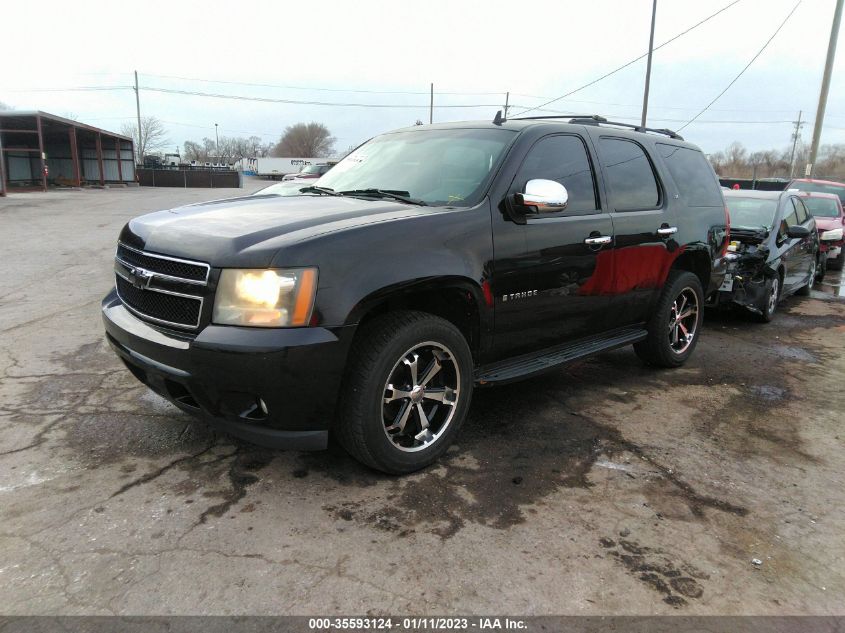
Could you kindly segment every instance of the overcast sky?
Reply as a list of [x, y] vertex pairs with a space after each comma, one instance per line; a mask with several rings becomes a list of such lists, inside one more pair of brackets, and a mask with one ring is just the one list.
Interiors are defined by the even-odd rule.
[[[135, 96], [131, 89], [80, 92], [48, 90], [86, 86], [131, 86], [133, 69], [140, 73], [142, 115], [153, 115], [166, 122], [172, 147], [213, 135], [216, 122], [221, 134], [277, 140], [285, 125], [316, 120], [329, 126], [341, 150], [378, 133], [428, 119], [429, 82], [435, 82], [435, 121], [492, 118], [509, 90], [511, 105], [530, 107], [571, 91], [647, 51], [651, 0], [560, 0], [505, 2], [418, 1], [222, 2], [73, 2], [44, 1], [3, 3], [3, 34], [5, 57], [0, 68], [0, 101], [21, 109], [38, 109], [114, 130], [135, 117]], [[810, 142], [835, 0], [804, 0], [768, 48], [726, 94], [682, 134], [711, 153], [737, 139], [751, 149], [787, 147], [799, 109], [808, 120], [802, 139]], [[654, 54], [649, 125], [678, 129], [726, 87], [771, 36], [798, 0], [741, 0], [738, 4]], [[547, 108], [565, 112], [596, 113], [628, 121], [639, 120], [645, 67], [644, 60]], [[655, 46], [729, 4], [732, 0], [658, 0]], [[834, 70], [822, 143], [845, 142], [845, 52], [840, 41], [839, 60]], [[248, 101], [154, 92], [143, 87], [287, 100], [415, 106], [399, 108], [327, 106]], [[419, 92], [423, 94], [380, 94], [371, 91]]]

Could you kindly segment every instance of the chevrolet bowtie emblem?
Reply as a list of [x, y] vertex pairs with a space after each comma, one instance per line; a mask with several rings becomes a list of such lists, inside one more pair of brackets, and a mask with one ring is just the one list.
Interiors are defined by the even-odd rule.
[[154, 277], [154, 273], [142, 268], [136, 267], [128, 269], [128, 280], [135, 288], [142, 289], [149, 288], [150, 283]]

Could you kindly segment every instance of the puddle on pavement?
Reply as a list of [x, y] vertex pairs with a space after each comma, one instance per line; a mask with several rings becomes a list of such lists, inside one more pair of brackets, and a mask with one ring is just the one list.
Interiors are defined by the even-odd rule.
[[626, 538], [615, 539], [606, 537], [599, 539], [599, 544], [606, 552], [608, 556], [615, 560], [627, 571], [654, 590], [664, 595], [663, 602], [677, 608], [687, 605], [688, 601], [701, 598], [704, 593], [702, 582], [710, 579], [710, 575], [687, 563], [675, 563], [663, 550], [644, 546], [630, 538], [625, 530], [620, 534], [626, 534]]
[[[90, 344], [61, 359], [68, 372], [48, 377], [46, 384], [33, 383], [30, 396], [44, 405], [59, 398], [66, 411], [62, 447], [71, 449], [80, 461], [96, 468], [116, 463], [122, 482], [116, 495], [149, 482], [167, 471], [185, 474], [172, 490], [185, 503], [202, 502], [201, 523], [222, 517], [239, 501], [251, 502], [249, 489], [266, 477], [283, 486], [319, 486], [334, 493], [323, 509], [337, 520], [405, 536], [420, 530], [448, 539], [470, 523], [502, 530], [524, 522], [560, 488], [590, 489], [590, 473], [595, 463], [646, 463], [656, 476], [640, 484], [645, 495], [676, 498], [688, 519], [702, 519], [712, 510], [744, 517], [746, 510], [740, 504], [699, 493], [682, 475], [663, 466], [648, 451], [625, 438], [620, 430], [578, 411], [576, 404], [587, 394], [600, 393], [618, 406], [666, 386], [709, 385], [726, 382], [725, 366], [738, 374], [729, 379], [754, 385], [757, 372], [744, 362], [729, 363], [733, 353], [744, 358], [748, 349], [726, 350], [702, 346], [689, 372], [665, 373], [644, 368], [629, 349], [612, 352], [519, 384], [477, 391], [470, 414], [456, 443], [439, 463], [420, 473], [402, 478], [388, 477], [359, 465], [335, 445], [329, 451], [302, 454], [268, 451], [215, 434], [210, 428], [174, 409], [170, 412], [151, 406], [145, 391], [127, 371], [89, 381], [90, 376], [75, 374], [78, 368], [117, 364], [104, 344]], [[774, 442], [785, 448], [798, 440], [790, 435], [771, 437], [767, 430], [751, 426], [735, 440], [742, 445], [752, 434], [770, 450]], [[785, 393], [781, 385], [759, 385], [754, 393], [756, 412], [780, 403]], [[100, 410], [79, 412], [87, 391], [101, 398], [103, 390], [113, 393], [122, 407], [111, 411], [106, 400]], [[160, 469], [126, 468], [141, 463], [136, 458], [162, 459]], [[706, 414], [728, 420], [728, 409]], [[642, 474], [622, 471], [619, 476], [636, 480]], [[787, 353], [785, 360], [794, 360], [801, 354]]]
[[843, 276], [845, 276], [845, 272], [841, 271], [829, 271], [825, 275], [822, 281], [816, 283], [814, 289], [814, 294], [832, 296], [838, 298], [845, 298], [845, 283], [843, 283]]

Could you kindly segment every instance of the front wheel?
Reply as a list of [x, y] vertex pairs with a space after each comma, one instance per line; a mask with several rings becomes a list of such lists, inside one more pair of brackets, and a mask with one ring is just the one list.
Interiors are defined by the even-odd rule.
[[827, 269], [828, 261], [826, 256], [820, 256], [817, 263], [817, 267], [815, 279], [816, 283], [822, 282], [826, 274]]
[[464, 337], [454, 325], [438, 317], [421, 312], [399, 311], [377, 317], [362, 327], [353, 344], [338, 409], [335, 427], [341, 443], [352, 456], [371, 467], [391, 474], [405, 474], [421, 469], [437, 460], [448, 448], [467, 414], [473, 386], [471, 353]]
[[669, 274], [656, 309], [648, 324], [648, 335], [646, 339], [633, 345], [636, 353], [642, 360], [648, 364], [660, 367], [678, 367], [688, 359], [696, 346], [703, 319], [703, 292], [701, 282], [695, 274], [681, 270], [672, 270]]

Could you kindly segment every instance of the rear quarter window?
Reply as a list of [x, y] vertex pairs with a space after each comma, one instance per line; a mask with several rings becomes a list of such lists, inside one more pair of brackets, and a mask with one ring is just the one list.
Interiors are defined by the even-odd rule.
[[718, 182], [707, 160], [701, 152], [689, 148], [661, 143], [657, 143], [658, 148], [678, 189], [680, 196], [688, 206], [697, 207], [708, 207], [723, 206], [723, 199]]

